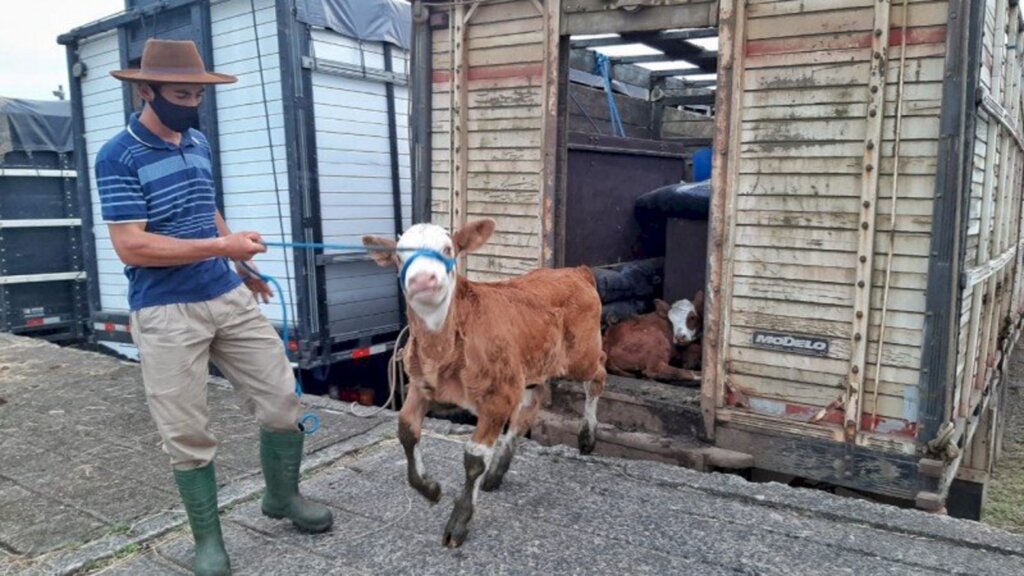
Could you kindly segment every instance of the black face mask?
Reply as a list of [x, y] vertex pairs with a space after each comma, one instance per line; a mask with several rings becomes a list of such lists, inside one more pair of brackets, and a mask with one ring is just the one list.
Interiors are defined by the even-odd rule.
[[158, 86], [151, 86], [155, 95], [154, 99], [148, 103], [153, 109], [156, 115], [165, 126], [178, 133], [185, 133], [190, 128], [199, 128], [199, 111], [198, 107], [181, 106], [170, 102], [162, 96]]

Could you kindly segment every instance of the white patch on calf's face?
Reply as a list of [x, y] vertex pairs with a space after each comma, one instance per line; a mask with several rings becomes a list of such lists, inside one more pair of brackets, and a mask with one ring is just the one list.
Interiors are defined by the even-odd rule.
[[[444, 263], [435, 258], [421, 256], [412, 261], [405, 273], [405, 283], [402, 287], [414, 312], [424, 321], [430, 331], [440, 330], [447, 316], [454, 291], [455, 277], [454, 271], [449, 273]], [[436, 251], [447, 258], [453, 258], [453, 242], [443, 227], [431, 224], [418, 224], [413, 226], [402, 235], [398, 242], [399, 271], [418, 248]], [[411, 290], [416, 281], [431, 277], [436, 281], [436, 288], [418, 292]]]
[[688, 323], [688, 319], [691, 314], [696, 314], [695, 308], [692, 302], [686, 299], [674, 302], [668, 314], [673, 330], [674, 340], [676, 344], [686, 344], [694, 340], [697, 335], [695, 331], [689, 328]]

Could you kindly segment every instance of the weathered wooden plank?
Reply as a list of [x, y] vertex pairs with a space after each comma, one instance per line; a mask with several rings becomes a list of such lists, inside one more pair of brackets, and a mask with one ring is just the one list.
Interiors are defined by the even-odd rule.
[[770, 314], [798, 319], [812, 318], [831, 321], [849, 321], [849, 308], [844, 306], [820, 305], [782, 301], [771, 301], [755, 298], [734, 297], [731, 303], [732, 312], [737, 314], [745, 312]]
[[740, 246], [755, 246], [798, 249], [849, 252], [856, 252], [856, 232], [852, 231], [794, 228], [779, 228], [736, 226], [736, 244]]
[[[859, 175], [863, 173], [862, 160], [858, 158], [808, 158], [767, 157], [763, 158], [745, 158], [739, 170], [741, 174], [763, 174], [781, 175], [796, 174], [833, 175], [852, 174]], [[936, 161], [934, 157], [900, 158], [900, 174], [935, 175]], [[893, 159], [883, 157], [880, 168], [880, 175], [891, 174], [893, 167]]]
[[[864, 102], [864, 84], [833, 87], [794, 87], [783, 90], [747, 91], [743, 93], [743, 109], [770, 106], [803, 106], [837, 104], [855, 104]], [[917, 82], [905, 84], [903, 95], [904, 104], [914, 101], [934, 101], [936, 94], [941, 94], [941, 82]], [[885, 86], [885, 102], [896, 102], [896, 88], [893, 86]]]
[[771, 278], [753, 278], [735, 277], [733, 295], [740, 297], [761, 298], [766, 299], [852, 307], [854, 294], [853, 286], [849, 284], [840, 284], [804, 281], [790, 281]]
[[503, 255], [499, 256], [492, 256], [484, 254], [474, 253], [470, 253], [466, 258], [468, 270], [490, 272], [512, 275], [517, 275], [524, 274], [532, 270], [537, 268], [538, 262], [535, 256], [528, 258], [514, 258]]
[[[855, 282], [855, 270], [851, 268], [828, 268], [795, 264], [744, 262], [734, 262], [734, 275], [742, 277], [832, 283], [849, 286]], [[890, 288], [921, 292], [927, 288], [927, 276], [922, 274], [902, 273], [892, 273], [890, 280]], [[873, 286], [880, 287], [884, 285], [884, 271], [876, 269], [873, 273]], [[915, 304], [915, 310], [920, 309], [920, 304]]]
[[[480, 162], [507, 162], [540, 161], [541, 150], [534, 148], [507, 148], [505, 149], [469, 149], [469, 162], [479, 161]], [[434, 160], [439, 162], [446, 163], [449, 158], [449, 152], [446, 146], [443, 148], [435, 148], [434, 153]]]
[[499, 148], [529, 148], [533, 149], [540, 148], [541, 138], [541, 130], [520, 129], [516, 130], [496, 131], [488, 131], [468, 134], [468, 146], [472, 149]]
[[[863, 142], [852, 141], [846, 142], [792, 142], [779, 141], [775, 142], [742, 143], [742, 153], [748, 158], [764, 158], [793, 156], [804, 158], [852, 158], [858, 156], [857, 152], [863, 152]], [[937, 150], [937, 142], [932, 140], [902, 142], [901, 147], [901, 157], [935, 157]], [[892, 141], [884, 141], [880, 147], [880, 154], [891, 159], [893, 145]]]
[[792, 367], [775, 365], [771, 363], [759, 363], [734, 358], [730, 362], [730, 374], [742, 374], [769, 377], [787, 381], [796, 381], [821, 386], [838, 388], [844, 385], [845, 372], [841, 374], [836, 374], [805, 370]]
[[513, 216], [536, 217], [539, 213], [539, 207], [535, 204], [515, 204], [509, 203], [477, 202], [469, 201], [467, 204], [467, 210], [469, 214]]
[[[866, 137], [866, 124], [863, 118], [843, 118], [824, 120], [778, 120], [745, 122], [742, 133], [743, 143], [770, 142], [862, 142]], [[939, 133], [939, 118], [932, 116], [925, 117], [904, 117], [901, 132], [904, 143], [913, 140], [936, 140]], [[882, 134], [894, 138], [895, 127], [894, 119], [885, 119], [882, 123]]]
[[[768, 14], [764, 11], [752, 10], [751, 20], [748, 24], [750, 38], [774, 38], [815, 34], [832, 34], [851, 30], [870, 31], [873, 23], [873, 6], [842, 5], [844, 9], [839, 10], [834, 5], [825, 18], [815, 10], [802, 9], [795, 13], [790, 11], [782, 14]], [[941, 1], [914, 3], [908, 6], [907, 23], [909, 27], [919, 27], [944, 25], [948, 18], [948, 9], [947, 2]], [[895, 29], [903, 26], [903, 13], [901, 5], [893, 4], [889, 24]]]
[[[751, 19], [794, 14], [809, 14], [819, 12], [831, 12], [836, 10], [836, 4], [834, 0], [750, 0], [750, 4], [747, 8], [747, 13]], [[842, 6], [847, 9], [868, 8], [873, 7], [874, 0], [845, 0]], [[926, 4], [935, 3], [934, 0], [910, 0], [910, 6], [916, 7], [917, 4]], [[911, 12], [910, 22], [915, 24], [914, 12]], [[893, 19], [897, 19], [895, 6], [894, 7]]]
[[[836, 400], [839, 393], [839, 387], [824, 387], [799, 381], [770, 379], [759, 375], [736, 374], [732, 379], [733, 384], [750, 395], [790, 403], [801, 404], [824, 408]], [[904, 419], [905, 415], [903, 398], [897, 394], [902, 393], [904, 388], [884, 385], [879, 395], [878, 415], [882, 417]], [[873, 390], [869, 385], [868, 390]]]
[[[543, 43], [530, 44], [490, 47], [492, 48], [480, 48], [467, 50], [466, 65], [472, 67], [482, 67], [506, 65], [517, 65], [540, 64], [543, 59]], [[447, 70], [450, 66], [450, 56], [447, 52], [443, 53], [435, 52], [433, 56], [433, 66], [435, 70]]]
[[[787, 90], [795, 88], [813, 88], [857, 86], [866, 86], [870, 71], [870, 62], [857, 62], [844, 65], [827, 64], [778, 68], [753, 69], [746, 72], [744, 79], [744, 90]], [[938, 82], [942, 81], [943, 65], [943, 58], [921, 58], [907, 61], [904, 72], [906, 85], [924, 82]], [[896, 82], [899, 67], [890, 62], [887, 68], [887, 82]]]
[[810, 266], [833, 267], [854, 268], [856, 264], [856, 255], [836, 252], [813, 251], [773, 248], [738, 246], [734, 254], [736, 261], [743, 261], [788, 264], [798, 263]]
[[857, 230], [860, 220], [856, 212], [838, 213], [826, 213], [795, 211], [761, 210], [747, 209], [737, 213], [736, 220], [737, 224], [746, 225], [789, 227], [793, 228], [804, 227], [843, 230]]
[[[798, 106], [789, 105], [754, 107], [743, 110], [743, 122], [770, 120], [815, 120], [856, 119], [863, 120], [869, 111], [866, 103], [848, 102], [846, 103], [820, 104], [810, 104]], [[926, 116], [938, 116], [941, 108], [941, 102], [937, 99], [904, 102], [902, 113], [905, 117]], [[884, 107], [884, 113], [887, 117], [895, 115], [895, 102], [885, 102]]]

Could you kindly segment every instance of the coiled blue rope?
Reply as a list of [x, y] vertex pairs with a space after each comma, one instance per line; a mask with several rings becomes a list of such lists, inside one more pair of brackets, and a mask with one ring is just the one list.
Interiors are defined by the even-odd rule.
[[[281, 285], [277, 279], [272, 276], [258, 272], [246, 262], [241, 262], [242, 267], [246, 269], [250, 274], [272, 285], [277, 292], [281, 301], [282, 319], [282, 338], [287, 358], [289, 351], [289, 321], [287, 304], [284, 299], [284, 293]], [[303, 433], [307, 435], [312, 435], [319, 429], [321, 424], [319, 416], [312, 412], [307, 412], [298, 420]], [[296, 393], [300, 398], [303, 393], [300, 369], [296, 379]]]

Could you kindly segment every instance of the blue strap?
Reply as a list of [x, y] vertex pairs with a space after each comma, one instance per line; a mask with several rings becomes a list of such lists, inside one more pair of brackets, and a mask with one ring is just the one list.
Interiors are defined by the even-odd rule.
[[602, 77], [609, 109], [611, 128], [613, 134], [624, 138], [626, 135], [617, 106], [612, 88], [611, 79], [611, 63], [609, 58], [606, 54], [597, 53], [596, 68], [597, 73]]
[[431, 249], [417, 249], [405, 262], [401, 270], [400, 275], [401, 286], [403, 290], [406, 284], [406, 274], [411, 264], [418, 258], [425, 257], [436, 260], [444, 264], [447, 273], [450, 274], [455, 268], [456, 264], [456, 260], [445, 256], [439, 252]]

